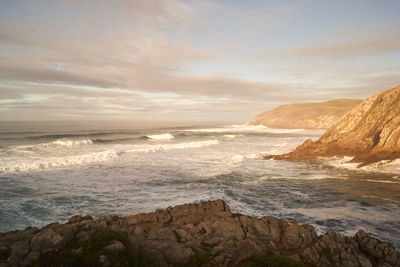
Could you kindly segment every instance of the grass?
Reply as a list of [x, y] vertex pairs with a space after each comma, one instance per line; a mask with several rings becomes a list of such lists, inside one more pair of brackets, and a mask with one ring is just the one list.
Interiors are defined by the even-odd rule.
[[[57, 266], [62, 266], [66, 267], [71, 266], [101, 266], [103, 265], [100, 259], [102, 255], [106, 262], [107, 260], [108, 266], [155, 266], [152, 262], [150, 258], [141, 247], [130, 243], [126, 233], [124, 233], [108, 230], [98, 230], [92, 234], [89, 240], [81, 241], [74, 238], [61, 250], [50, 252], [40, 256], [38, 260], [32, 265], [36, 267]], [[124, 248], [120, 250], [114, 249], [104, 249], [114, 241], [119, 241], [124, 244]], [[76, 253], [79, 248], [82, 253]]]

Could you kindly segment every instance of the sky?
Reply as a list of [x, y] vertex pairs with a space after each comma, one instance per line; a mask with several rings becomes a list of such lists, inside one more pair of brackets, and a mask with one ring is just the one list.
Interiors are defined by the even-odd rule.
[[0, 0], [0, 120], [119, 120], [148, 121], [249, 121], [258, 113], [287, 103], [324, 101], [341, 98], [365, 99], [374, 93], [400, 85], [400, 1], [396, 0], [299, 0], [295, 1], [275, 0], [254, 1], [246, 0], [195, 0], [191, 1], [167, 0], [67, 0], [63, 1], [45, 0]]

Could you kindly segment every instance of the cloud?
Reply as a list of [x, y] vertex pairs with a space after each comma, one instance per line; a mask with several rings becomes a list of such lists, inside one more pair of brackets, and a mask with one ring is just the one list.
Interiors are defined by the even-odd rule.
[[[298, 15], [311, 5], [312, 1], [281, 3], [277, 1], [239, 4], [231, 2], [160, 0], [132, 1], [67, 1], [62, 3], [42, 0], [35, 3], [25, 3], [9, 2], [13, 8], [0, 10], [0, 88], [1, 116], [11, 119], [32, 118], [157, 118], [162, 114], [177, 118], [236, 119], [250, 120], [252, 115], [284, 103], [316, 101], [347, 97], [366, 97], [373, 90], [381, 90], [397, 82], [399, 66], [394, 55], [400, 46], [396, 26], [382, 32], [385, 24], [379, 25], [370, 33], [367, 28], [326, 31], [319, 29], [304, 40], [297, 30]], [[387, 66], [391, 77], [376, 72], [380, 66]], [[389, 56], [385, 59], [378, 57], [384, 52]]]
[[310, 56], [325, 56], [329, 55], [338, 56], [350, 55], [361, 54], [366, 54], [386, 52], [400, 52], [400, 38], [394, 39], [387, 38], [383, 39], [379, 39], [362, 41], [355, 41], [344, 43], [340, 43], [324, 45], [320, 45], [301, 48], [292, 50], [288, 55], [295, 56], [305, 57]]

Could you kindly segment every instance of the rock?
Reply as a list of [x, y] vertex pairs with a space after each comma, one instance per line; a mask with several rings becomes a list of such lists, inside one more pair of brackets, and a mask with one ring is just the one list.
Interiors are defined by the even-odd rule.
[[176, 233], [172, 232], [174, 231], [168, 228], [163, 228], [161, 229], [156, 229], [151, 232], [148, 237], [148, 239], [152, 239], [156, 240], [173, 242], [177, 242], [177, 237]]
[[371, 263], [367, 258], [362, 255], [359, 255], [358, 257], [358, 261], [359, 261], [362, 267], [373, 267]]
[[283, 231], [281, 242], [282, 248], [286, 250], [292, 250], [303, 249], [310, 246], [316, 239], [317, 237], [316, 233], [314, 229], [311, 225], [300, 225], [288, 222], [282, 227]]
[[249, 123], [255, 125], [263, 125], [271, 128], [290, 129], [327, 129], [336, 121], [347, 112], [359, 104], [362, 100], [348, 99], [340, 99], [318, 103], [302, 103], [282, 105], [274, 109], [259, 114], [255, 116], [254, 120]]
[[68, 220], [67, 224], [73, 224], [78, 223], [84, 221], [93, 221], [93, 218], [90, 216], [82, 216], [77, 215], [70, 217]]
[[351, 162], [359, 163], [359, 167], [385, 160], [390, 161], [400, 158], [400, 86], [393, 89], [380, 92], [372, 96], [348, 112], [331, 126], [319, 140], [315, 142], [308, 140], [293, 151], [289, 153], [281, 155], [269, 155], [264, 157], [265, 159], [290, 160], [300, 160], [318, 157], [331, 157], [335, 156], [342, 157], [347, 156], [352, 158]]
[[256, 245], [254, 241], [247, 239], [239, 242], [237, 246], [233, 251], [232, 255], [233, 265], [238, 266], [253, 256], [254, 256], [261, 253], [262, 249]]
[[194, 255], [194, 254], [191, 248], [185, 246], [180, 244], [174, 244], [163, 250], [166, 259], [168, 263], [175, 265], [181, 265], [188, 264], [190, 260]]
[[66, 239], [61, 235], [54, 231], [53, 227], [49, 226], [47, 228], [43, 229], [39, 232], [33, 236], [31, 243], [32, 251], [37, 252], [46, 252], [50, 250], [55, 250], [60, 248], [66, 243]]
[[[149, 254], [155, 266], [176, 266], [183, 265], [208, 266], [242, 266], [250, 261], [255, 257], [262, 256], [270, 250], [272, 254], [305, 262], [307, 266], [400, 266], [400, 253], [390, 243], [377, 240], [361, 230], [353, 237], [346, 237], [331, 231], [317, 237], [313, 227], [309, 225], [300, 225], [269, 216], [259, 219], [232, 213], [224, 201], [218, 200], [170, 207], [165, 210], [159, 210], [154, 213], [133, 215], [125, 217], [112, 216], [94, 221], [78, 216], [72, 217], [67, 224], [51, 224], [39, 230], [34, 228], [0, 234], [0, 266], [30, 266], [43, 254], [54, 253], [70, 246], [68, 242], [90, 242], [92, 235], [99, 230], [105, 232], [106, 250], [116, 250], [122, 253], [133, 251], [142, 257]], [[104, 267], [115, 263], [102, 250], [96, 256]], [[78, 245], [70, 250], [73, 254], [85, 257], [83, 247]], [[127, 238], [126, 242], [116, 241], [115, 236]]]
[[121, 242], [117, 240], [115, 241], [114, 241], [109, 245], [104, 248], [107, 250], [116, 250], [118, 251], [123, 250], [125, 249], [125, 245]]

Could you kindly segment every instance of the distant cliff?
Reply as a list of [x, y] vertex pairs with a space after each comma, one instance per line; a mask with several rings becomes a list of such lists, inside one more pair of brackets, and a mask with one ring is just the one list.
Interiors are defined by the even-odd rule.
[[67, 224], [51, 224], [41, 229], [29, 227], [21, 231], [14, 231], [0, 234], [0, 266], [164, 266], [290, 266], [369, 266], [400, 266], [400, 254], [391, 243], [380, 241], [359, 230], [353, 237], [347, 237], [330, 231], [318, 237], [312, 225], [300, 225], [273, 217], [267, 216], [258, 219], [239, 214], [231, 213], [229, 206], [221, 199], [193, 204], [187, 204], [145, 214], [140, 214], [124, 217], [112, 216], [101, 219], [94, 220], [89, 216], [82, 217], [78, 216], [71, 217]]
[[311, 158], [319, 156], [329, 157], [334, 156], [348, 156], [353, 157], [352, 162], [360, 163], [359, 167], [384, 160], [392, 160], [400, 158], [400, 85], [399, 87], [377, 93], [364, 101], [355, 108], [348, 112], [340, 119], [329, 128], [329, 129], [318, 141], [314, 142], [310, 139], [297, 148], [292, 152], [282, 155], [274, 155], [266, 156], [267, 159], [272, 158], [286, 160], [295, 160]]
[[327, 129], [338, 119], [351, 109], [360, 104], [362, 100], [350, 99], [339, 99], [330, 101], [317, 103], [302, 103], [282, 105], [274, 109], [256, 115], [251, 124], [256, 125], [264, 125], [271, 128], [296, 129]]

